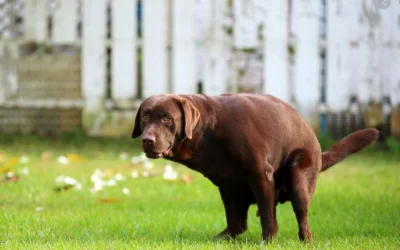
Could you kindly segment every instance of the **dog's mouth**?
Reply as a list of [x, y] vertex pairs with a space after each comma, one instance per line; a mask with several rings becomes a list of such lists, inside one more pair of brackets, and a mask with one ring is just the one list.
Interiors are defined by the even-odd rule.
[[160, 153], [151, 151], [145, 152], [146, 156], [147, 157], [152, 159], [156, 159], [161, 158], [168, 155], [170, 151], [171, 147], [171, 145], [169, 145], [166, 150], [165, 150]]

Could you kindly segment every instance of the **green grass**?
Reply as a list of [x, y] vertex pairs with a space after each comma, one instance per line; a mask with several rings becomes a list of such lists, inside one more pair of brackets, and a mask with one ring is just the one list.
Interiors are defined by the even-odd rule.
[[[172, 164], [179, 173], [189, 173], [194, 177], [191, 183], [165, 180], [159, 175], [167, 162], [163, 160], [155, 161], [154, 177], [134, 179], [128, 176], [133, 169], [142, 170], [142, 166], [132, 166], [129, 160], [121, 160], [118, 155], [123, 151], [132, 156], [141, 153], [136, 142], [128, 138], [124, 140], [68, 138], [42, 138], [22, 136], [2, 136], [0, 143], [0, 176], [2, 180], [7, 167], [17, 173], [26, 166], [30, 171], [28, 175], [20, 174], [18, 182], [0, 182], [0, 248], [5, 249], [267, 249], [400, 249], [400, 153], [394, 153], [366, 151], [350, 157], [330, 170], [321, 174], [310, 211], [310, 223], [314, 238], [312, 246], [298, 242], [296, 221], [290, 203], [278, 206], [278, 222], [279, 228], [277, 239], [270, 244], [262, 244], [260, 224], [256, 215], [256, 207], [252, 206], [249, 213], [249, 230], [235, 240], [217, 240], [212, 237], [226, 226], [223, 207], [216, 187], [200, 175], [182, 166]], [[94, 194], [89, 191], [92, 185], [90, 177], [96, 168], [107, 170], [111, 173], [123, 173], [128, 179]], [[60, 175], [66, 175], [76, 179], [84, 185], [81, 191], [73, 189], [61, 192], [55, 192], [55, 178]], [[81, 160], [62, 166], [57, 160], [58, 155], [79, 154]], [[28, 156], [30, 161], [25, 164], [13, 162], [12, 157]], [[43, 161], [40, 156], [45, 151], [53, 156]], [[125, 186], [131, 191], [128, 196], [121, 192]], [[99, 202], [98, 198], [109, 199], [114, 202]]]

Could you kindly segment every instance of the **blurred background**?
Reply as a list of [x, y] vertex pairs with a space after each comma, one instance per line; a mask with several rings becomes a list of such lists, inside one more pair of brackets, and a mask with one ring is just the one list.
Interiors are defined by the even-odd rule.
[[213, 95], [229, 92], [271, 93], [292, 105], [310, 122], [316, 132], [337, 138], [366, 126], [378, 127], [384, 136], [400, 137], [400, 1], [354, 0], [349, 1], [327, 0], [70, 0], [0, 0], [0, 133], [14, 133], [50, 135], [80, 131], [93, 136], [130, 136], [138, 102], [151, 95], [161, 93], [191, 94], [198, 93]]

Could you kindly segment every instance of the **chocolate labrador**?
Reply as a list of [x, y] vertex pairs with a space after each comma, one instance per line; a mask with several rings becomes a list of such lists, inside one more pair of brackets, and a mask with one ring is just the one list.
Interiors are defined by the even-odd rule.
[[233, 238], [247, 229], [247, 215], [250, 204], [257, 203], [262, 229], [262, 238], [266, 240], [274, 238], [277, 232], [276, 207], [278, 203], [291, 202], [298, 222], [300, 240], [311, 242], [312, 236], [308, 221], [308, 212], [311, 198], [315, 190], [318, 174], [327, 169], [347, 156], [360, 150], [377, 139], [378, 131], [374, 129], [363, 129], [350, 134], [335, 144], [327, 151], [322, 153], [319, 143], [314, 132], [307, 122], [288, 104], [270, 95], [252, 94], [226, 94], [219, 96], [193, 95], [175, 95], [166, 94], [149, 97], [141, 104], [136, 117], [132, 137], [136, 138], [141, 136], [142, 147], [147, 157], [155, 159], [162, 157], [182, 164], [201, 173], [218, 187], [225, 208], [227, 227], [217, 235]]

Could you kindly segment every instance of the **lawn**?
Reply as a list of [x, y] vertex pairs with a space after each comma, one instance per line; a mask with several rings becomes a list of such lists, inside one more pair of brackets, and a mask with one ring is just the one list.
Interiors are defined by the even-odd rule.
[[[216, 187], [199, 174], [176, 164], [170, 164], [178, 174], [177, 180], [168, 180], [163, 177], [167, 161], [159, 160], [144, 165], [140, 158], [134, 158], [132, 164], [132, 157], [140, 155], [140, 150], [136, 141], [129, 139], [83, 139], [79, 137], [55, 138], [40, 138], [32, 136], [2, 136], [0, 142], [0, 248], [15, 249], [267, 249], [400, 249], [400, 152], [376, 152], [369, 150], [348, 158], [328, 171], [321, 174], [310, 210], [310, 223], [314, 238], [312, 246], [300, 243], [297, 237], [297, 224], [290, 204], [278, 205], [278, 238], [270, 244], [262, 243], [260, 226], [256, 213], [256, 207], [252, 206], [249, 212], [249, 230], [235, 240], [217, 240], [212, 237], [226, 226], [223, 207]], [[110, 185], [93, 189], [96, 178]], [[65, 181], [76, 185], [70, 189], [60, 176], [67, 176], [76, 180]], [[173, 173], [168, 176], [174, 178]]]

